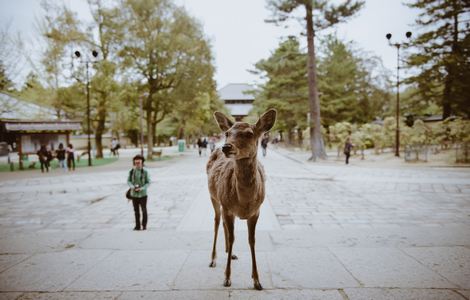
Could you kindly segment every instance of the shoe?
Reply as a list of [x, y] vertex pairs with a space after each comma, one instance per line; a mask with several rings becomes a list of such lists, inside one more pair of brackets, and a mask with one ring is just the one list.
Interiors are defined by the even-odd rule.
[[133, 227], [135, 228], [132, 230], [137, 231], [141, 230], [140, 227]]
[[142, 230], [146, 230], [146, 226], [144, 226], [143, 225]]

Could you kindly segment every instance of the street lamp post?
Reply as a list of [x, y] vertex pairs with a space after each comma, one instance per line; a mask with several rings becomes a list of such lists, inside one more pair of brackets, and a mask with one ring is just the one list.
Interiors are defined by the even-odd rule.
[[[81, 62], [85, 63], [86, 70], [86, 85], [87, 107], [87, 124], [88, 144], [87, 148], [88, 154], [88, 166], [92, 166], [91, 155], [91, 150], [90, 123], [90, 91], [89, 84], [90, 86], [89, 79], [89, 64], [94, 62], [87, 57], [84, 61]], [[77, 58], [81, 58], [81, 54], [79, 51], [75, 51], [74, 53]], [[92, 56], [96, 58], [98, 56], [98, 52], [94, 50], [92, 52]]]
[[[400, 133], [399, 126], [400, 96], [399, 95], [400, 77], [399, 79], [400, 60], [400, 56], [399, 52], [402, 45], [406, 45], [406, 43], [405, 42], [399, 43], [393, 43], [391, 42], [392, 34], [387, 32], [386, 37], [390, 45], [396, 47], [397, 51], [397, 86], [396, 99], [397, 97], [396, 104], [396, 128], [395, 149], [395, 156], [398, 157], [400, 156], [399, 153], [400, 142], [399, 131]], [[407, 33], [406, 31], [406, 36], [409, 40], [412, 36], [412, 32], [408, 31]]]

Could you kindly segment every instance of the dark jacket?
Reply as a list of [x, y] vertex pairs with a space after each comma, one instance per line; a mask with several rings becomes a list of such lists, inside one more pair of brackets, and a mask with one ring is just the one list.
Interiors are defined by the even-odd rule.
[[353, 145], [351, 142], [346, 142], [345, 145], [344, 150], [344, 154], [349, 155], [351, 152]]
[[57, 150], [56, 151], [56, 156], [58, 160], [65, 160], [66, 150], [64, 149], [59, 149]]

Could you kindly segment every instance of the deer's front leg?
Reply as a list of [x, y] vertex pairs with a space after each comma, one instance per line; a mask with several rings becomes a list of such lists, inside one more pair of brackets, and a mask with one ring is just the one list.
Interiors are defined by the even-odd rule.
[[227, 263], [225, 273], [225, 277], [224, 286], [229, 287], [227, 286], [231, 286], [231, 269], [232, 251], [234, 240], [234, 221], [235, 217], [229, 213], [224, 211], [223, 214], [224, 221], [227, 231], [228, 237], [227, 235], [228, 243], [228, 250]]
[[212, 253], [211, 258], [211, 262], [209, 266], [210, 267], [214, 268], [216, 265], [216, 248], [218, 231], [220, 220], [221, 211], [220, 213], [220, 207], [214, 206], [215, 213], [214, 224], [214, 236]]
[[255, 290], [261, 290], [263, 289], [259, 281], [259, 278], [257, 268], [255, 250], [255, 231], [257, 222], [259, 215], [259, 213], [254, 216], [249, 218], [247, 221], [249, 237], [249, 242], [251, 251], [252, 261], [252, 276]]
[[[227, 227], [224, 221], [223, 224], [224, 229], [225, 245], [225, 252], [228, 253], [229, 243], [228, 236], [228, 232]], [[232, 252], [231, 258], [232, 256], [232, 259], [236, 260], [239, 258], [234, 254]]]

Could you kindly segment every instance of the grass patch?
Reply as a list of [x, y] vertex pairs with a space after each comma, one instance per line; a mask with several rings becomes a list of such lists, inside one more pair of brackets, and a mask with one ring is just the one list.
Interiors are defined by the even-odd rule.
[[[40, 164], [38, 160], [31, 169], [30, 167], [31, 161], [23, 161], [24, 170], [20, 170], [18, 162], [13, 163], [14, 171], [36, 170], [40, 170]], [[110, 157], [112, 158], [92, 159], [92, 167], [106, 165], [114, 162], [119, 159], [116, 157]], [[88, 167], [88, 158], [83, 158], [79, 161], [80, 162], [76, 161], [76, 168]], [[4, 163], [0, 163], [0, 172], [5, 172], [10, 171], [10, 164]], [[58, 160], [54, 159], [50, 164], [50, 169], [59, 169], [59, 164]]]
[[155, 156], [151, 159], [152, 160], [146, 159], [147, 162], [156, 162], [169, 160], [173, 158], [173, 156], [168, 155], [164, 155], [160, 157], [155, 157]]

